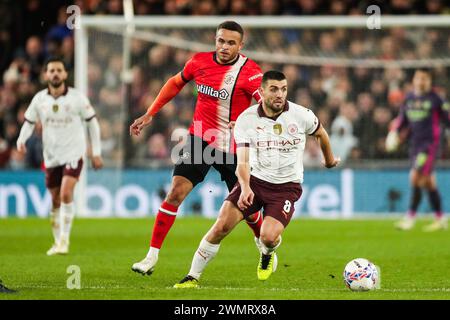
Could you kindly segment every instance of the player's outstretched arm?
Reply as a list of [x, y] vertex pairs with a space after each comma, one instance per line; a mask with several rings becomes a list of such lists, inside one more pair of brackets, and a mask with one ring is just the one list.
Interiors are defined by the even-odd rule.
[[339, 158], [335, 158], [332, 151], [330, 142], [329, 137], [326, 131], [321, 124], [319, 128], [314, 135], [317, 139], [319, 143], [322, 153], [324, 157], [324, 166], [327, 168], [331, 168], [335, 167], [339, 164], [340, 160]]
[[238, 163], [237, 164], [236, 174], [239, 183], [241, 187], [241, 193], [240, 197], [238, 201], [238, 205], [241, 210], [243, 210], [250, 206], [253, 202], [254, 194], [250, 187], [250, 175], [249, 152], [249, 147], [245, 146], [241, 146], [237, 148], [237, 159]]
[[32, 134], [35, 127], [35, 124], [27, 120], [26, 119], [22, 127], [18, 138], [16, 143], [17, 149], [20, 153], [25, 153], [26, 151], [26, 145], [25, 147], [26, 142]]
[[142, 130], [144, 128], [150, 124], [154, 115], [166, 104], [174, 97], [180, 92], [186, 83], [183, 79], [180, 72], [174, 76], [169, 79], [161, 89], [158, 95], [155, 100], [147, 110], [147, 112], [142, 116], [136, 119], [130, 127], [130, 135], [134, 135], [138, 136]]

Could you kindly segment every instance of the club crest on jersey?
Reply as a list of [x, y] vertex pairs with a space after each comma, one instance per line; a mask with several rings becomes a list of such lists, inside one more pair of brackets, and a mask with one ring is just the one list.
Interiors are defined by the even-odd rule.
[[229, 97], [229, 93], [225, 89], [217, 90], [209, 86], [203, 85], [197, 85], [197, 91], [200, 93], [223, 100], [225, 100]]
[[298, 128], [296, 124], [289, 124], [288, 127], [288, 132], [293, 135], [297, 133], [298, 133]]
[[53, 112], [56, 112], [54, 113], [58, 112], [59, 108], [60, 107], [56, 104], [55, 103], [52, 107]]
[[225, 76], [224, 83], [227, 84], [231, 84], [235, 79], [235, 77], [233, 75], [229, 74]]
[[274, 124], [273, 126], [273, 130], [275, 134], [280, 135], [281, 135], [282, 131], [282, 125], [280, 124]]

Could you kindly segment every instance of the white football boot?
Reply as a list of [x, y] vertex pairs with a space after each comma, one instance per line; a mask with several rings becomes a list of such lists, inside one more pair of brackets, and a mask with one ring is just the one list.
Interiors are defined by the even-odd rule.
[[428, 225], [423, 228], [423, 231], [428, 232], [432, 232], [440, 230], [446, 230], [448, 227], [447, 219], [445, 218], [437, 218], [439, 219], [435, 219], [432, 223]]
[[68, 254], [69, 250], [69, 241], [66, 239], [61, 239], [58, 244], [57, 248], [56, 249], [56, 253], [59, 254], [63, 255]]
[[57, 243], [55, 242], [52, 246], [47, 252], [46, 254], [49, 256], [58, 255], [64, 255], [68, 254], [69, 250], [69, 241], [67, 240], [61, 240]]
[[57, 250], [58, 244], [56, 243], [54, 243], [50, 249], [46, 252], [47, 256], [57, 255], [55, 254], [57, 254]]
[[156, 254], [153, 254], [149, 255], [141, 261], [133, 264], [131, 269], [135, 272], [139, 273], [143, 275], [151, 275], [153, 272], [155, 267], [158, 260], [158, 255]]
[[401, 220], [397, 222], [396, 221], [395, 227], [400, 230], [406, 231], [411, 230], [414, 226], [416, 221], [414, 217], [406, 216]]

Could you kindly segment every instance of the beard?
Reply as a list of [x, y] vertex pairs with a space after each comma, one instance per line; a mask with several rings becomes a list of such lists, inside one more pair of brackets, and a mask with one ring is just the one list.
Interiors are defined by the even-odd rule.
[[277, 113], [284, 109], [285, 102], [277, 103], [277, 105], [276, 105], [269, 100], [266, 100], [265, 103], [266, 107], [272, 111], [272, 112]]
[[55, 79], [57, 80], [53, 80], [49, 81], [48, 85], [54, 88], [57, 89], [65, 82], [63, 80]]

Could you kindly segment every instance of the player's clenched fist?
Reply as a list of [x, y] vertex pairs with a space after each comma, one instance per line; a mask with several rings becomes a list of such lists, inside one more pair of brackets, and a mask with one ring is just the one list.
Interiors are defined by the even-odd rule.
[[101, 156], [94, 156], [91, 161], [92, 163], [93, 168], [96, 170], [101, 169], [103, 166], [103, 160]]
[[336, 158], [333, 159], [333, 160], [329, 162], [325, 162], [323, 163], [326, 168], [332, 168], [337, 166], [340, 162], [340, 158], [338, 157]]
[[147, 114], [144, 115], [136, 119], [130, 127], [130, 135], [134, 135], [138, 136], [143, 128], [147, 126], [151, 123], [153, 117]]
[[25, 144], [20, 143], [18, 144], [17, 145], [17, 149], [19, 153], [24, 154], [26, 153], [27, 149], [25, 145]]

